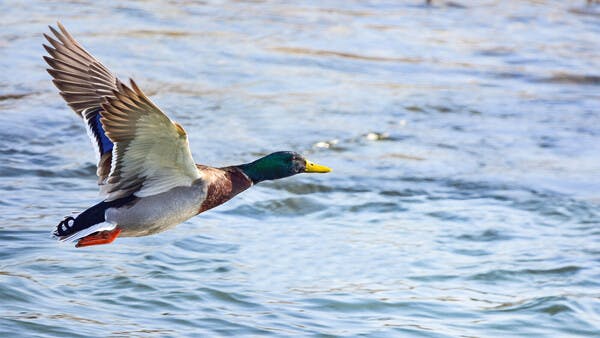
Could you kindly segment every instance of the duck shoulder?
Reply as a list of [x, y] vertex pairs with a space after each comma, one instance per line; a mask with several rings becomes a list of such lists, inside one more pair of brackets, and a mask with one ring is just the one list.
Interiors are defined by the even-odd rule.
[[196, 164], [197, 167], [206, 183], [207, 189], [206, 197], [200, 206], [199, 213], [203, 212], [224, 203], [241, 192], [252, 186], [252, 182], [240, 169], [233, 167], [215, 168]]

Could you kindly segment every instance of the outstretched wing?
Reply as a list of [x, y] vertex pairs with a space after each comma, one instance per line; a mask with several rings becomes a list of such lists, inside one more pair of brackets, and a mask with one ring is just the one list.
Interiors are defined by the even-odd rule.
[[44, 56], [45, 60], [51, 68], [47, 69], [60, 93], [70, 107], [84, 119], [88, 133], [95, 148], [98, 161], [97, 167], [98, 182], [101, 186], [109, 174], [112, 158], [112, 143], [106, 136], [100, 120], [101, 106], [106, 97], [113, 97], [113, 91], [117, 89], [116, 85], [117, 79], [109, 70], [84, 49], [68, 32], [59, 21], [57, 24], [60, 32], [53, 27], [49, 27], [55, 38], [43, 34], [51, 46], [43, 45], [50, 56]]
[[102, 104], [103, 108], [101, 122], [104, 127], [106, 135], [114, 144], [111, 170], [105, 184], [100, 189], [108, 195], [108, 201], [126, 196], [132, 193], [139, 197], [143, 197], [158, 194], [179, 186], [190, 186], [196, 180], [201, 178], [189, 149], [187, 134], [180, 125], [170, 120], [138, 87], [134, 81], [130, 80], [131, 88], [117, 81], [117, 90], [113, 91], [114, 96], [107, 98], [106, 103]]
[[69, 106], [85, 120], [88, 133], [97, 151], [98, 161], [98, 182], [101, 192], [107, 194], [107, 201], [113, 200], [133, 194], [139, 197], [154, 195], [178, 186], [188, 186], [201, 177], [195, 165], [189, 149], [186, 133], [181, 126], [173, 122], [155, 105], [142, 92], [132, 80], [131, 88], [123, 84], [103, 65], [89, 53], [58, 23], [59, 30], [49, 27], [56, 39], [44, 34], [51, 46], [43, 45], [51, 57], [43, 57], [51, 68], [47, 70], [53, 78], [54, 83]]

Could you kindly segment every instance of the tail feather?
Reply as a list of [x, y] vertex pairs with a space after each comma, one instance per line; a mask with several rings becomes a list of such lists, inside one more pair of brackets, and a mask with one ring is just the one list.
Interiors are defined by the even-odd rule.
[[53, 232], [55, 238], [61, 241], [65, 241], [67, 238], [71, 238], [81, 232], [97, 225], [105, 222], [105, 212], [108, 207], [102, 202], [84, 211], [75, 218], [68, 216], [66, 217], [58, 224]]
[[67, 236], [71, 233], [76, 219], [70, 216], [66, 216], [56, 227], [52, 233], [52, 237], [55, 239], [61, 240]]
[[117, 225], [105, 222], [102, 222], [76, 232], [70, 235], [58, 238], [59, 241], [64, 242], [74, 242], [80, 239], [92, 234], [96, 232], [108, 230], [113, 230]]
[[131, 195], [123, 198], [108, 202], [101, 202], [86, 210], [80, 214], [75, 218], [68, 216], [58, 224], [53, 232], [53, 237], [61, 241], [75, 241], [96, 232], [107, 230], [113, 230], [116, 226], [115, 224], [107, 223], [105, 217], [106, 210], [113, 207], [120, 207], [131, 203], [137, 199], [134, 195]]

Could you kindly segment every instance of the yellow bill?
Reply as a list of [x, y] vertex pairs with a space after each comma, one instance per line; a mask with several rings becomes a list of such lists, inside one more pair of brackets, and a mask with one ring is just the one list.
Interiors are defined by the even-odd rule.
[[320, 165], [310, 161], [306, 160], [306, 167], [305, 172], [308, 173], [327, 173], [331, 171], [331, 168], [330, 168], [326, 166]]

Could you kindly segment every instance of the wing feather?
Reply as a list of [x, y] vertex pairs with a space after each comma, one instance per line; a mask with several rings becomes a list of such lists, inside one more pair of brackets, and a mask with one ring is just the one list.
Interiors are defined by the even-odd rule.
[[50, 45], [43, 45], [49, 56], [43, 56], [50, 68], [46, 70], [53, 78], [53, 83], [59, 90], [62, 97], [73, 110], [84, 119], [89, 136], [96, 151], [98, 183], [102, 186], [108, 176], [112, 159], [112, 144], [109, 148], [107, 144], [103, 146], [101, 142], [108, 140], [104, 135], [103, 127], [96, 122], [97, 115], [101, 113], [101, 106], [106, 97], [113, 97], [113, 91], [117, 89], [116, 84], [117, 79], [111, 72], [80, 45], [59, 22], [58, 30], [53, 27], [49, 27], [54, 37], [44, 34], [44, 36]]
[[55, 37], [43, 34], [50, 45], [43, 45], [50, 56], [43, 56], [49, 66], [48, 72], [53, 78], [53, 82], [69, 106], [84, 119], [88, 133], [96, 150], [98, 161], [97, 174], [101, 192], [107, 194], [107, 200], [112, 200], [132, 194], [140, 197], [154, 195], [178, 186], [189, 186], [200, 176], [190, 152], [186, 133], [181, 126], [173, 122], [131, 81], [130, 87], [123, 84], [103, 65], [80, 45], [62, 25], [58, 23], [58, 30], [50, 26], [50, 30]]
[[196, 180], [201, 178], [200, 174], [196, 167], [189, 148], [187, 136], [183, 128], [169, 119], [139, 88], [134, 81], [130, 80], [130, 87], [117, 81], [117, 89], [113, 93], [113, 97], [107, 99], [102, 106], [103, 110], [101, 120], [107, 136], [114, 144], [111, 169], [106, 183], [101, 190], [108, 195], [108, 200], [113, 200], [133, 193], [139, 197], [143, 197], [158, 194], [179, 186], [189, 186]]

